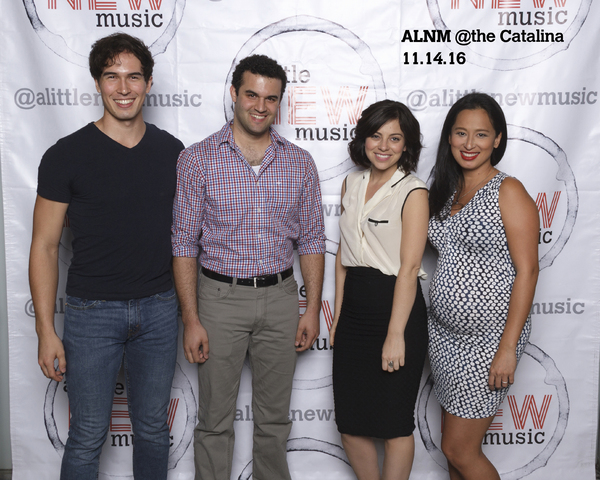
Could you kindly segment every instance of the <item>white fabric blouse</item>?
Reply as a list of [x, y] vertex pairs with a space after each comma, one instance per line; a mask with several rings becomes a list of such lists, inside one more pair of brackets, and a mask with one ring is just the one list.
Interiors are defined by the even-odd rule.
[[[387, 275], [397, 276], [400, 268], [400, 243], [402, 232], [402, 212], [407, 197], [414, 189], [427, 189], [425, 183], [413, 175], [397, 170], [389, 181], [384, 184], [365, 204], [364, 200], [371, 170], [351, 172], [346, 179], [346, 190], [342, 202], [344, 209], [340, 219], [341, 264], [346, 267], [354, 267], [359, 266], [375, 268]], [[419, 273], [420, 279], [426, 279], [427, 275], [421, 265]]]

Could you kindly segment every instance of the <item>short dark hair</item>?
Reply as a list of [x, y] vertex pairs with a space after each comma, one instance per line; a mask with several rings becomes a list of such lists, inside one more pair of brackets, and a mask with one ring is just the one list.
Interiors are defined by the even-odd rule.
[[447, 115], [441, 131], [435, 164], [430, 175], [431, 183], [429, 199], [430, 207], [430, 215], [439, 218], [440, 213], [447, 201], [462, 184], [464, 180], [462, 169], [453, 157], [449, 140], [452, 129], [460, 112], [464, 110], [472, 110], [483, 109], [487, 114], [494, 130], [495, 136], [502, 134], [498, 147], [494, 148], [490, 160], [492, 166], [498, 165], [505, 152], [508, 138], [506, 118], [500, 106], [495, 99], [484, 93], [475, 92], [463, 96], [452, 106]]
[[422, 149], [420, 127], [419, 123], [410, 110], [402, 103], [390, 100], [383, 100], [373, 104], [364, 110], [356, 126], [354, 139], [348, 144], [348, 150], [351, 158], [355, 164], [367, 168], [371, 166], [371, 162], [366, 155], [365, 148], [366, 139], [375, 134], [382, 125], [392, 120], [398, 120], [404, 137], [406, 149], [402, 154], [398, 162], [398, 167], [407, 173], [416, 171], [420, 153]]
[[131, 53], [140, 61], [145, 81], [148, 82], [152, 76], [154, 61], [151, 53], [146, 45], [140, 39], [124, 33], [115, 33], [97, 40], [93, 45], [89, 57], [89, 66], [91, 75], [95, 80], [99, 81], [104, 69], [110, 66], [114, 65], [116, 58], [122, 53]]
[[232, 85], [234, 88], [237, 96], [242, 83], [244, 72], [249, 71], [250, 73], [269, 78], [278, 79], [281, 81], [281, 97], [283, 97], [287, 84], [287, 77], [284, 70], [276, 61], [265, 55], [252, 55], [241, 60], [235, 68], [232, 77]]

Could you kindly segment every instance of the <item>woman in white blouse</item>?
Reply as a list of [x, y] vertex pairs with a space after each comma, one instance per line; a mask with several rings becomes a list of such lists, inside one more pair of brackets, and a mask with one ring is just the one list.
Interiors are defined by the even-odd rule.
[[[347, 456], [358, 480], [375, 480], [408, 479], [414, 455], [414, 409], [427, 347], [426, 309], [419, 280], [426, 278], [421, 262], [426, 242], [429, 212], [427, 191], [424, 183], [412, 174], [416, 169], [421, 148], [419, 123], [405, 105], [395, 101], [385, 100], [374, 104], [364, 110], [356, 128], [356, 136], [349, 145], [350, 157], [362, 169], [347, 176], [342, 185], [342, 214], [340, 220], [340, 243], [336, 260], [336, 289], [334, 322], [330, 331], [330, 340], [334, 348], [333, 375], [336, 420]], [[384, 439], [385, 448], [383, 471], [379, 470], [374, 438]]]

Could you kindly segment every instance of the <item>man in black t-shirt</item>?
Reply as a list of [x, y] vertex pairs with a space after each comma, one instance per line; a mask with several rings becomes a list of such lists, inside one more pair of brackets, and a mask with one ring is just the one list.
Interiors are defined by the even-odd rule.
[[[29, 270], [31, 291], [35, 309], [38, 340], [38, 362], [45, 376], [56, 381], [66, 379], [71, 417], [69, 433], [62, 462], [61, 480], [97, 480], [100, 453], [108, 432], [117, 377], [122, 361], [127, 378], [129, 411], [135, 439], [133, 450], [133, 473], [137, 480], [166, 479], [170, 441], [167, 414], [177, 351], [177, 303], [170, 272], [171, 256], [170, 231], [173, 198], [176, 184], [176, 161], [183, 144], [174, 137], [143, 120], [142, 106], [152, 84], [153, 59], [149, 50], [139, 39], [120, 33], [97, 40], [90, 54], [90, 71], [103, 101], [104, 114], [99, 120], [60, 140], [45, 153], [40, 163]], [[65, 215], [68, 215], [73, 235], [73, 256], [68, 275], [63, 340], [56, 336], [54, 318], [58, 279], [58, 251]]]

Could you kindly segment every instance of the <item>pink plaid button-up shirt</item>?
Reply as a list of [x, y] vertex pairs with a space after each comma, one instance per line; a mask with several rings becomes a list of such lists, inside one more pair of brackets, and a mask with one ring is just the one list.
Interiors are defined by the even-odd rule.
[[177, 187], [173, 212], [172, 243], [174, 256], [196, 257], [200, 251], [199, 261], [203, 267], [233, 277], [244, 278], [281, 272], [293, 265], [293, 249], [296, 242], [299, 255], [325, 254], [325, 239], [321, 195], [317, 168], [309, 153], [288, 141], [271, 128], [271, 145], [267, 148], [258, 175], [244, 158], [234, 140], [231, 124], [226, 124], [220, 131], [184, 150], [179, 157], [177, 169]]

